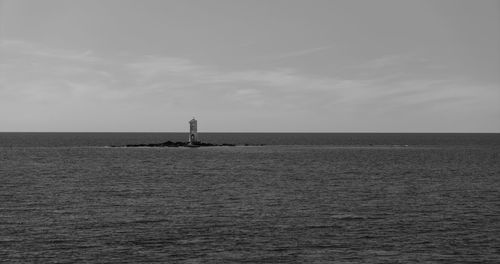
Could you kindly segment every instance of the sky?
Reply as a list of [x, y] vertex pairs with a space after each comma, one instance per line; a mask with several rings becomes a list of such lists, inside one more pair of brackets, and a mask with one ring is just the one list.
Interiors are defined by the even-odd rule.
[[0, 0], [0, 132], [179, 132], [188, 130], [188, 121], [196, 116], [199, 132], [500, 132], [500, 0], [432, 0], [267, 0], [175, 0], [127, 0]]

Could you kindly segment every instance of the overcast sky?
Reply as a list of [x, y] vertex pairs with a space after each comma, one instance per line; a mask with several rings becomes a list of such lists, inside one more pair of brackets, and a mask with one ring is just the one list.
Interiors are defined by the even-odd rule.
[[420, 0], [335, 1], [249, 0], [168, 1], [38, 0], [0, 0], [0, 131], [125, 131], [164, 132], [187, 131], [190, 118], [198, 118], [199, 132], [500, 132], [500, 1]]

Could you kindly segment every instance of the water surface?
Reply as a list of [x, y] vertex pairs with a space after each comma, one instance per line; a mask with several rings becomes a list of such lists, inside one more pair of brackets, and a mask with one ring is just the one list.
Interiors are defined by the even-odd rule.
[[500, 194], [500, 151], [498, 134], [438, 134], [435, 139], [432, 134], [284, 134], [206, 134], [212, 143], [264, 143], [268, 145], [259, 147], [162, 148], [107, 148], [111, 144], [148, 143], [182, 139], [186, 134], [138, 133], [73, 133], [51, 134], [0, 133], [0, 259], [12, 263], [36, 262], [45, 263], [87, 262], [92, 263], [342, 263], [497, 263], [500, 259]]

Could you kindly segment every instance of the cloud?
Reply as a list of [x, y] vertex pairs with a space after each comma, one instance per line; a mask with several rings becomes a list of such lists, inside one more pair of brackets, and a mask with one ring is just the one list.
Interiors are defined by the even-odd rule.
[[[0, 44], [2, 60], [0, 64], [0, 120], [13, 127], [29, 127], [33, 124], [29, 130], [42, 130], [111, 131], [135, 130], [156, 131], [168, 130], [183, 131], [185, 116], [204, 115], [207, 130], [244, 131], [260, 130], [265, 131], [344, 131], [383, 130], [384, 125], [400, 131], [438, 124], [440, 119], [447, 118], [461, 119], [454, 113], [461, 113], [467, 118], [484, 116], [489, 113], [495, 118], [500, 111], [494, 99], [499, 97], [497, 87], [480, 85], [454, 76], [442, 75], [422, 75], [401, 69], [412, 69], [416, 60], [419, 68], [432, 64], [407, 56], [391, 56], [359, 64], [358, 71], [365, 71], [367, 75], [346, 77], [305, 74], [293, 68], [253, 69], [239, 70], [223, 69], [216, 65], [202, 64], [187, 58], [159, 55], [99, 55], [87, 50], [68, 50], [48, 48], [28, 42], [3, 40]], [[298, 56], [327, 48], [319, 48], [294, 52]], [[156, 120], [172, 120], [173, 126], [165, 129], [165, 123]], [[417, 119], [413, 128], [406, 123], [409, 119]]]
[[414, 56], [413, 56], [406, 54], [391, 54], [385, 56], [376, 58], [371, 60], [365, 61], [357, 65], [357, 68], [362, 69], [378, 69], [392, 67], [399, 67], [403, 65], [405, 65], [409, 63], [413, 63], [417, 61], [421, 61], [421, 59], [418, 59]]
[[221, 70], [216, 67], [198, 65], [185, 59], [163, 57], [143, 57], [140, 61], [126, 64], [132, 75], [136, 76], [137, 84], [146, 90], [155, 91], [159, 94], [163, 92], [167, 93], [175, 91], [184, 94], [199, 105], [204, 105], [203, 101], [208, 98], [216, 101], [222, 98], [226, 99], [224, 104], [231, 105], [236, 102], [239, 106], [246, 105], [255, 105], [271, 107], [277, 110], [281, 109], [308, 110], [302, 107], [305, 102], [316, 101], [324, 101], [327, 96], [331, 102], [340, 99], [333, 96], [341, 90], [349, 93], [349, 86], [361, 85], [355, 81], [337, 80], [339, 79], [303, 75], [291, 69], [255, 70], [235, 71]]
[[99, 62], [103, 60], [95, 55], [90, 50], [82, 51], [76, 51], [64, 49], [57, 49], [45, 47], [28, 42], [24, 41], [4, 39], [5, 40], [0, 40], [0, 46], [3, 54], [8, 57], [12, 54], [24, 56], [47, 58], [48, 59], [58, 59], [67, 61], [86, 62]]
[[268, 57], [267, 60], [279, 60], [304, 56], [323, 51], [325, 51], [331, 48], [330, 46], [320, 46], [322, 47], [317, 47], [304, 49], [287, 52], [283, 53], [273, 56]]
[[255, 57], [247, 62], [247, 63], [266, 62], [276, 62], [294, 58], [297, 58], [305, 56], [310, 55], [331, 49], [331, 46], [322, 46], [318, 47], [308, 48], [278, 53], [274, 54], [268, 54], [264, 56], [259, 56]]

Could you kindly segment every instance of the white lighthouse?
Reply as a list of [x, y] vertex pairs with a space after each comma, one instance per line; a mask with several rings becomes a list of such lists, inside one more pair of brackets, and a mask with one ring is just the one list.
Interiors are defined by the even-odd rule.
[[197, 121], [193, 116], [193, 119], [189, 121], [190, 129], [189, 140], [189, 144], [195, 144], [199, 143], [199, 141], [197, 131]]

